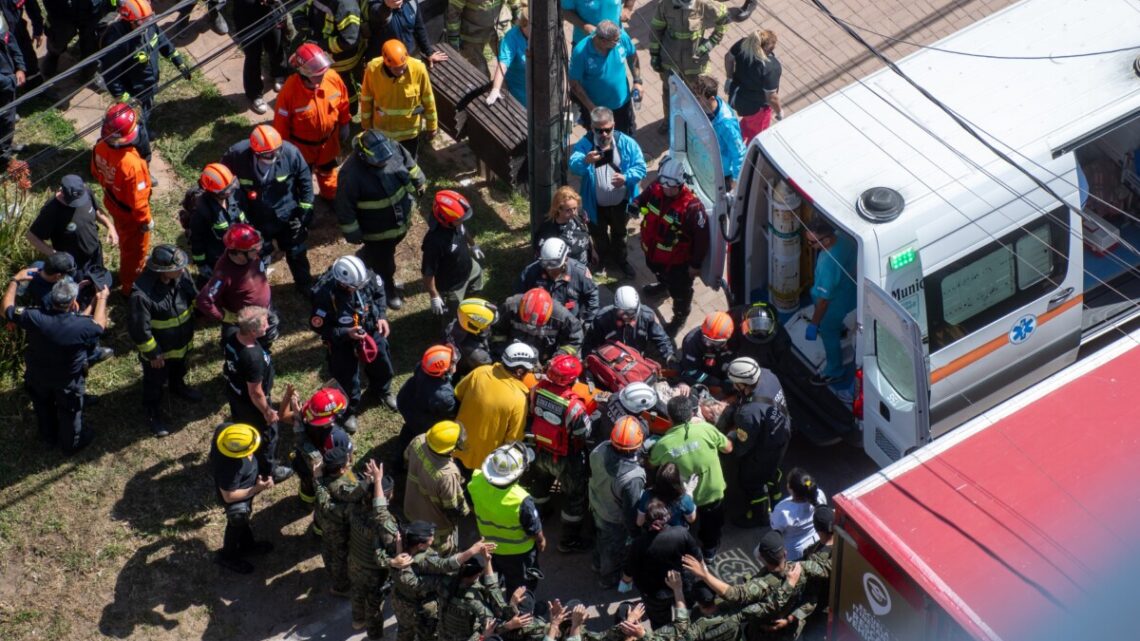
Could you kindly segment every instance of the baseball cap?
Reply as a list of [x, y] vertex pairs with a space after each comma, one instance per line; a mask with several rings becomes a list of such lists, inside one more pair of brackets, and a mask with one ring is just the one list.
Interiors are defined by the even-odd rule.
[[82, 178], [77, 175], [69, 174], [62, 178], [60, 188], [63, 200], [68, 207], [77, 208], [90, 206], [91, 202], [88, 190]]
[[406, 544], [410, 546], [426, 543], [435, 533], [436, 527], [433, 523], [422, 520], [412, 521], [406, 528], [404, 537]]
[[323, 463], [326, 468], [342, 468], [347, 464], [349, 452], [346, 448], [338, 446], [326, 451], [323, 455]]
[[76, 268], [76, 263], [74, 258], [67, 252], [57, 252], [47, 258], [44, 263], [43, 269], [44, 275], [72, 274]]
[[778, 531], [769, 528], [764, 531], [760, 538], [755, 551], [757, 556], [767, 563], [774, 565], [779, 564], [785, 557], [785, 548], [782, 535]]
[[835, 518], [835, 512], [833, 508], [829, 506], [823, 505], [821, 506], [816, 506], [813, 515], [813, 525], [816, 530], [829, 533], [832, 532]]

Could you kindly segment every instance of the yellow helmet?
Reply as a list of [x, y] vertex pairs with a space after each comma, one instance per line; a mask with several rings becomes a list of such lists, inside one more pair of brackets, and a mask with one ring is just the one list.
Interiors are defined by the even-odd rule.
[[248, 424], [236, 423], [227, 426], [220, 431], [216, 439], [216, 445], [219, 451], [225, 456], [237, 459], [245, 458], [252, 455], [259, 446], [261, 437], [257, 429]]
[[448, 454], [457, 449], [463, 449], [466, 434], [462, 425], [456, 421], [447, 420], [438, 422], [429, 429], [426, 435], [427, 444], [434, 453], [441, 454]]
[[461, 327], [467, 332], [473, 334], [480, 334], [489, 329], [498, 319], [498, 312], [496, 306], [486, 300], [478, 298], [467, 298], [460, 302], [458, 309], [458, 320]]

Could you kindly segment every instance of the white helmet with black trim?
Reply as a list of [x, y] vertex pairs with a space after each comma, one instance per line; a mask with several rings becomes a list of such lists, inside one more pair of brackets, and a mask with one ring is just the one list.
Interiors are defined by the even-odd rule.
[[658, 405], [658, 395], [652, 386], [643, 382], [633, 382], [625, 386], [618, 394], [618, 401], [623, 408], [631, 414], [639, 414], [645, 411], [651, 410]]
[[761, 377], [762, 369], [755, 359], [748, 357], [741, 357], [735, 359], [729, 363], [727, 374], [728, 379], [735, 384], [739, 384], [753, 386], [757, 385]]
[[569, 254], [569, 249], [566, 243], [561, 238], [555, 237], [549, 237], [542, 242], [540, 249], [539, 261], [543, 268], [548, 269], [559, 269], [565, 265]]
[[521, 342], [513, 342], [502, 353], [501, 361], [503, 365], [510, 369], [515, 369], [521, 367], [525, 368], [529, 371], [534, 371], [538, 365], [538, 355], [535, 349], [528, 344]]
[[334, 280], [343, 286], [355, 289], [364, 286], [368, 279], [368, 270], [362, 260], [355, 256], [350, 255], [343, 256], [335, 260], [332, 266], [332, 272]]
[[640, 299], [636, 288], [626, 285], [618, 288], [614, 295], [614, 306], [618, 313], [624, 317], [629, 318], [636, 314], [640, 306]]

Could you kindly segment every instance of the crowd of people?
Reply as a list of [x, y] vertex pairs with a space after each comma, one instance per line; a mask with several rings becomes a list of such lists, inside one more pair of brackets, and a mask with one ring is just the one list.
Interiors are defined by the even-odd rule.
[[[420, 254], [423, 286], [440, 329], [407, 380], [396, 390], [388, 313], [405, 305], [394, 258], [428, 183], [417, 161], [421, 145], [439, 130], [430, 70], [448, 58], [429, 43], [416, 2], [307, 2], [279, 29], [248, 29], [277, 20], [273, 5], [239, 0], [233, 10], [246, 60], [243, 83], [253, 111], [266, 114], [262, 58], [267, 55], [276, 96], [273, 117], [205, 167], [178, 214], [189, 243], [152, 245], [150, 114], [163, 55], [188, 77], [192, 69], [159, 28], [148, 0], [119, 0], [107, 25], [48, 6], [49, 53], [42, 75], [59, 73], [60, 55], [77, 33], [83, 55], [98, 53], [103, 84], [116, 102], [106, 110], [89, 168], [103, 199], [78, 175], [65, 176], [26, 234], [42, 260], [13, 274], [0, 307], [28, 336], [25, 385], [42, 439], [71, 454], [89, 444], [96, 434], [84, 416], [87, 372], [114, 352], [100, 344], [115, 283], [127, 305], [127, 331], [137, 350], [146, 424], [157, 438], [172, 432], [162, 409], [165, 390], [191, 404], [205, 398], [185, 380], [194, 334], [217, 322], [228, 417], [213, 433], [209, 459], [227, 524], [217, 563], [235, 573], [252, 573], [250, 558], [273, 549], [250, 525], [256, 495], [296, 476], [299, 500], [311, 506], [332, 593], [351, 598], [353, 625], [380, 639], [389, 595], [401, 640], [632, 638], [736, 639], [793, 638], [826, 595], [833, 514], [815, 480], [802, 469], [781, 472], [792, 421], [778, 376], [790, 342], [772, 309], [762, 302], [712, 313], [676, 342], [692, 308], [693, 284], [708, 251], [707, 215], [678, 159], [665, 158], [652, 181], [636, 135], [642, 76], [633, 42], [622, 28], [635, 2], [563, 0], [563, 11], [574, 30], [567, 81], [589, 132], [572, 145], [569, 165], [581, 188], [560, 187], [533, 242], [534, 260], [519, 273], [514, 293], [498, 304], [481, 297], [486, 257], [468, 227], [475, 210], [459, 190], [436, 191]], [[708, 70], [710, 52], [725, 35], [729, 11], [709, 0], [660, 0], [651, 23], [651, 67], [686, 79], [717, 131], [729, 190], [740, 171], [745, 141], [782, 116], [774, 34], [761, 30], [735, 44], [726, 58], [727, 100]], [[444, 37], [493, 82], [487, 102], [500, 100], [502, 86], [525, 105], [526, 5], [507, 2], [516, 23], [501, 40], [495, 28], [502, 2], [451, 1]], [[334, 382], [308, 395], [275, 388], [273, 348], [281, 324], [266, 270], [274, 255], [284, 257]], [[561, 528], [553, 548], [562, 555], [590, 551], [599, 589], [641, 594], [604, 633], [588, 631], [582, 602], [534, 601], [555, 504]], [[35, 47], [45, 28], [34, 3], [5, 4], [0, 46], [0, 97], [10, 100], [35, 72]], [[756, 530], [757, 577], [730, 586], [710, 570], [727, 523]], [[402, 419], [394, 460], [357, 459], [353, 437], [371, 400]], [[319, 199], [329, 204], [345, 241], [360, 247], [314, 275], [306, 243]], [[644, 261], [657, 280], [641, 289], [623, 283], [603, 308], [592, 270], [615, 267], [627, 281], [635, 276], [625, 244], [630, 219], [639, 221]], [[209, 3], [209, 21], [216, 32], [229, 32], [221, 2]], [[667, 324], [643, 299], [673, 299]], [[742, 507], [728, 515], [731, 467]], [[119, 254], [117, 275], [105, 267], [105, 245]], [[0, 152], [12, 153], [9, 109]], [[750, 0], [732, 13], [745, 20], [756, 3]], [[823, 228], [814, 231], [823, 247], [836, 242]]]

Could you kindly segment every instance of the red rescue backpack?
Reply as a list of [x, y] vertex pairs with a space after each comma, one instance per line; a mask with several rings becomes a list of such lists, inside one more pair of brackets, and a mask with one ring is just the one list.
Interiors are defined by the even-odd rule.
[[598, 347], [586, 358], [585, 365], [594, 378], [595, 382], [600, 388], [616, 393], [631, 382], [644, 382], [651, 385], [656, 381], [660, 370], [660, 364], [653, 360], [643, 356], [638, 350], [619, 341], [610, 341]]
[[543, 380], [532, 389], [531, 427], [536, 449], [548, 451], [558, 457], [569, 455], [574, 437], [570, 429], [588, 414], [583, 400], [569, 387], [559, 390], [549, 382]]

